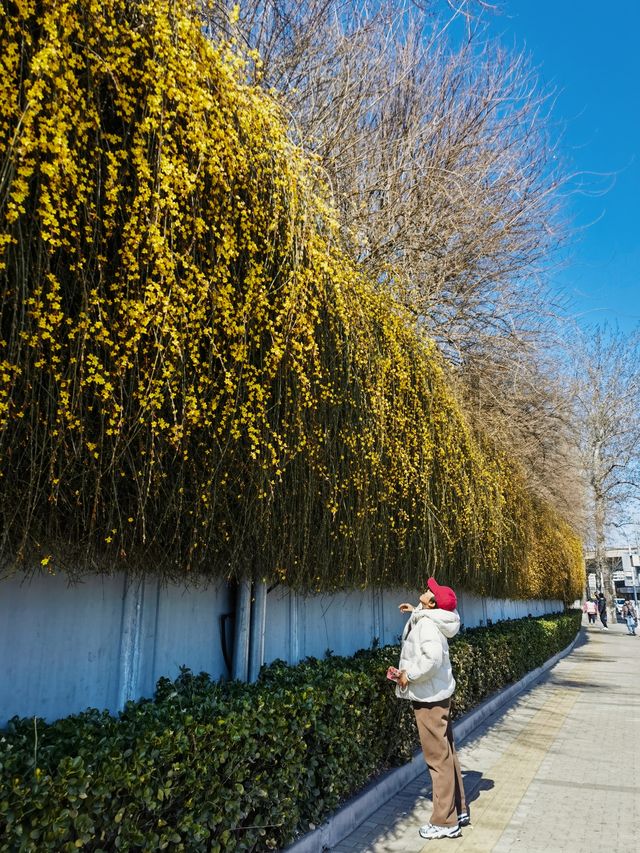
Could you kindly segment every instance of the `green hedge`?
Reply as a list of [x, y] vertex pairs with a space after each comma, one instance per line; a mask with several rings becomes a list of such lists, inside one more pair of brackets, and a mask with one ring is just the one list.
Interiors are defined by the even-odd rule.
[[[258, 684], [215, 683], [205, 674], [195, 675], [185, 669], [176, 681], [159, 680], [155, 699], [129, 703], [118, 717], [92, 710], [47, 724], [39, 720], [13, 718], [0, 740], [0, 851], [190, 851], [266, 851], [282, 847], [314, 826], [376, 774], [408, 760], [416, 750], [417, 738], [409, 703], [396, 700], [384, 670], [398, 659], [397, 645], [357, 653], [352, 659], [329, 655], [323, 660], [308, 659], [293, 668], [279, 661], [263, 669]], [[570, 643], [580, 626], [579, 612], [538, 619], [529, 618], [465, 632], [450, 645], [457, 681], [456, 714], [464, 713], [496, 689], [516, 679]]]

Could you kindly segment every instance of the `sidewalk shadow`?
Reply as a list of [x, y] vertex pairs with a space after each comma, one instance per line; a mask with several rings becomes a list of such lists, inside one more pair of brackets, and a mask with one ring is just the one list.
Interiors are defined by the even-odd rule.
[[469, 771], [463, 771], [463, 781], [466, 800], [468, 805], [472, 803], [479, 798], [482, 792], [493, 789], [495, 784], [493, 780], [484, 776], [480, 771], [471, 770]]
[[[463, 768], [462, 772], [465, 795], [467, 805], [469, 805], [478, 799], [483, 792], [493, 789], [495, 785], [494, 780], [487, 777], [481, 772], [476, 770], [464, 770]], [[432, 784], [430, 776], [425, 767], [426, 777], [416, 797], [416, 803], [420, 800], [427, 799], [432, 800]]]
[[[459, 751], [463, 747], [471, 746], [484, 736], [491, 727], [507, 718], [510, 713], [518, 710], [529, 698], [536, 689], [546, 684], [560, 684], [580, 689], [598, 687], [602, 686], [599, 684], [574, 680], [569, 677], [559, 676], [553, 671], [555, 666], [543, 673], [511, 699], [507, 699], [472, 730], [462, 738], [456, 740], [456, 747]], [[583, 651], [590, 641], [589, 632], [583, 625], [571, 653], [580, 652], [580, 660], [587, 660], [591, 657]], [[496, 693], [498, 694], [510, 687], [512, 683], [508, 683]], [[497, 694], [491, 694], [482, 701], [489, 701]], [[600, 655], [595, 655], [594, 660], [601, 661], [604, 659]]]
[[[364, 846], [356, 848], [352, 842], [349, 846], [352, 853], [370, 853], [374, 849], [380, 853], [397, 853], [402, 849], [417, 850], [415, 838], [419, 826], [428, 822], [432, 807], [432, 782], [426, 766], [423, 773], [390, 798], [387, 805], [393, 809], [393, 813], [387, 817], [388, 822], [384, 827], [372, 828]], [[462, 772], [467, 806], [471, 809], [471, 804], [479, 798], [484, 791], [492, 790], [495, 781], [484, 776], [481, 772], [472, 770]], [[342, 845], [347, 839], [335, 845], [341, 850], [345, 849]], [[376, 821], [375, 817], [371, 816], [368, 821]], [[324, 848], [322, 853], [328, 853], [329, 849]], [[425, 843], [418, 841], [420, 847]], [[368, 826], [367, 821], [362, 826]]]

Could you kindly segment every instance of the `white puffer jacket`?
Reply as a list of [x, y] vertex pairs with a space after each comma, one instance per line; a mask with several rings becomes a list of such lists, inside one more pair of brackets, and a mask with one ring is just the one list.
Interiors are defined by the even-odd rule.
[[443, 700], [451, 696], [455, 689], [455, 681], [452, 673], [447, 640], [455, 636], [460, 628], [460, 618], [458, 613], [437, 608], [427, 609], [419, 605], [412, 613], [404, 629], [399, 667], [407, 672], [409, 683], [405, 690], [396, 685], [396, 695], [400, 698], [423, 702], [435, 702]]

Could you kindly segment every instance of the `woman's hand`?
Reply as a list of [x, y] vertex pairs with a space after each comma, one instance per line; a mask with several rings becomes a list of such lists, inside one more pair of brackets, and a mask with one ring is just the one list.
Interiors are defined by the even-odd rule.
[[414, 606], [408, 603], [401, 603], [399, 606], [399, 610], [403, 613], [409, 612], [413, 612], [415, 608], [414, 607]]
[[405, 670], [401, 670], [397, 680], [397, 682], [401, 689], [406, 689], [409, 683], [408, 676]]

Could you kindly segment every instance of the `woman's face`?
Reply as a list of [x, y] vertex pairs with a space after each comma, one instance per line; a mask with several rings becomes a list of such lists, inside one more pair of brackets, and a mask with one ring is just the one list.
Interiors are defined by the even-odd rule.
[[435, 598], [431, 590], [427, 589], [419, 598], [420, 603], [426, 608], [431, 609], [435, 608], [436, 606]]

